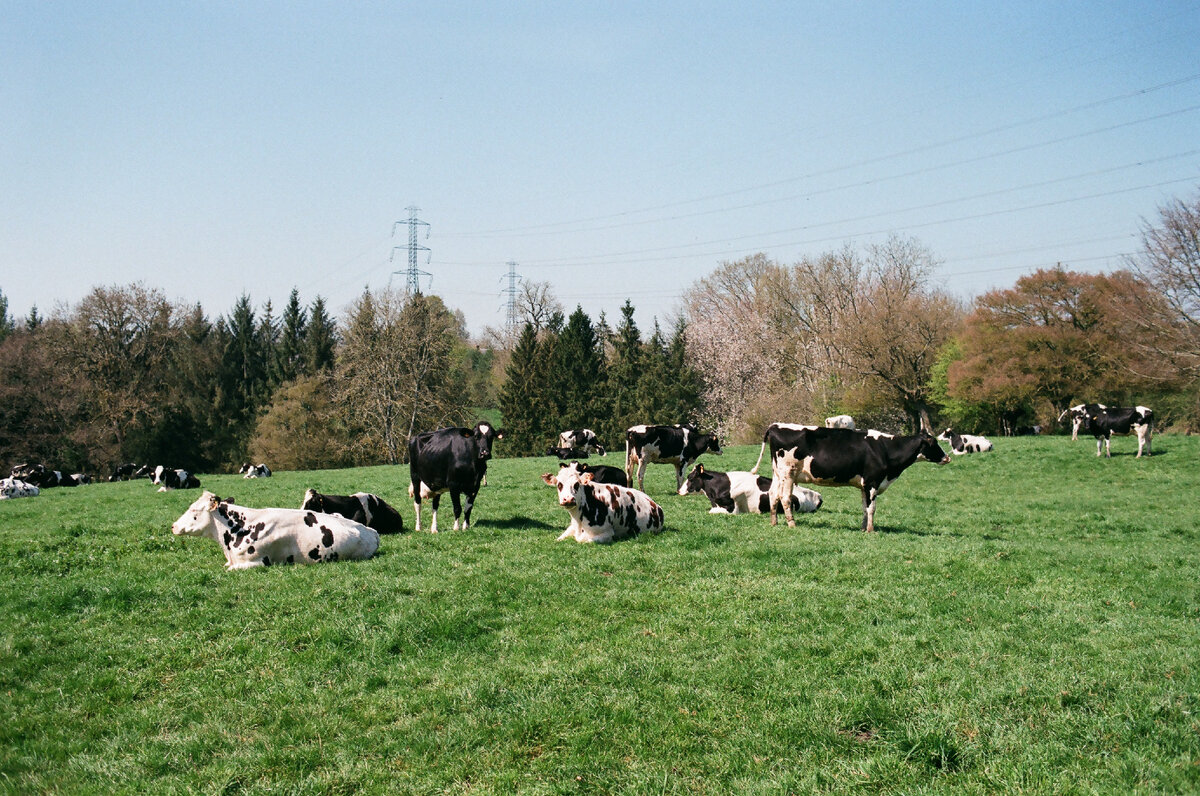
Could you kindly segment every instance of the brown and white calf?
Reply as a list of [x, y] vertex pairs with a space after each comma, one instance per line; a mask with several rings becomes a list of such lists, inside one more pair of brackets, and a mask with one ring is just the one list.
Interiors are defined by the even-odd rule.
[[255, 509], [234, 505], [231, 499], [222, 500], [213, 493], [207, 491], [178, 518], [171, 528], [173, 534], [211, 538], [220, 545], [225, 556], [227, 570], [237, 570], [276, 564], [307, 564], [344, 560], [370, 559], [378, 550], [380, 537], [375, 530], [339, 516], [302, 510], [278, 508]]
[[662, 508], [643, 492], [612, 484], [594, 483], [592, 473], [580, 473], [572, 466], [562, 463], [557, 474], [545, 473], [542, 477], [546, 484], [556, 488], [559, 505], [566, 509], [571, 519], [567, 529], [558, 537], [557, 541], [573, 538], [578, 542], [606, 543], [647, 532], [662, 531], [664, 519]]

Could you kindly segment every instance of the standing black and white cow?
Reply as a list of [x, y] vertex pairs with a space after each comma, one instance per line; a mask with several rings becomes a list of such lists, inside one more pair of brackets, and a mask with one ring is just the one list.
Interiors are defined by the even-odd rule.
[[[770, 494], [771, 479], [742, 471], [719, 472], [706, 469], [703, 464], [697, 464], [679, 491], [680, 495], [703, 494], [709, 499], [711, 506], [710, 513], [742, 514], [751, 513], [767, 513], [770, 509]], [[813, 490], [797, 485], [793, 489], [791, 507], [794, 512], [813, 512], [820, 508], [823, 502], [820, 494]]]
[[592, 430], [584, 428], [565, 431], [559, 434], [558, 447], [565, 448], [573, 448], [589, 452], [594, 452], [601, 456], [606, 456], [606, 452], [603, 446], [599, 443], [596, 435]]
[[238, 472], [246, 479], [271, 477], [272, 474], [270, 468], [266, 465], [261, 463], [257, 465], [253, 465], [248, 462], [242, 465]]
[[133, 478], [134, 473], [138, 466], [134, 463], [130, 462], [117, 465], [114, 469], [113, 473], [109, 478], [110, 482], [129, 480]]
[[310, 488], [305, 494], [301, 509], [328, 514], [336, 514], [372, 528], [382, 534], [402, 533], [404, 529], [402, 517], [396, 509], [374, 494], [359, 492], [349, 496], [321, 494]]
[[[949, 456], [943, 452], [932, 435], [925, 432], [912, 436], [895, 436], [881, 432], [792, 426], [784, 424], [771, 424], [764, 434], [763, 449], [770, 447], [773, 473], [770, 490], [771, 524], [776, 525], [780, 496], [792, 494], [795, 482], [831, 486], [853, 486], [861, 489], [864, 514], [862, 526], [864, 531], [873, 532], [876, 500], [914, 461], [925, 460], [940, 464], [949, 463]], [[788, 524], [794, 528], [790, 501], [781, 501]]]
[[993, 444], [983, 436], [965, 434], [961, 435], [955, 432], [951, 428], [947, 428], [937, 439], [949, 442], [953, 453], [959, 455], [982, 452], [987, 452], [993, 450]]
[[606, 543], [648, 531], [659, 533], [663, 528], [664, 516], [661, 507], [643, 492], [618, 485], [594, 483], [592, 473], [581, 473], [574, 467], [563, 463], [557, 474], [545, 473], [542, 477], [546, 484], [556, 488], [559, 505], [566, 509], [571, 519], [567, 528], [556, 541], [572, 538], [581, 543]]
[[1077, 440], [1079, 430], [1087, 423], [1090, 417], [1108, 408], [1102, 404], [1080, 404], [1069, 407], [1060, 414], [1058, 421], [1060, 424], [1066, 418], [1070, 417], [1072, 424], [1072, 441]]
[[672, 426], [656, 425], [641, 425], [630, 427], [626, 433], [626, 475], [632, 486], [634, 466], [637, 466], [637, 481], [639, 490], [643, 489], [645, 465], [650, 462], [671, 463], [676, 469], [676, 492], [683, 486], [684, 473], [705, 451], [718, 455], [722, 453], [717, 436], [713, 434], [702, 434], [695, 426], [685, 424]]
[[1110, 407], [1088, 416], [1085, 427], [1097, 440], [1097, 456], [1101, 456], [1101, 449], [1103, 445], [1105, 456], [1111, 458], [1110, 439], [1113, 434], [1124, 435], [1135, 433], [1138, 438], [1138, 450], [1137, 457], [1142, 457], [1143, 451], [1148, 455], [1152, 455], [1152, 433], [1153, 413], [1150, 408], [1143, 406], [1134, 407]]
[[[416, 435], [409, 439], [410, 477], [409, 495], [413, 498], [416, 517], [415, 529], [421, 531], [421, 500], [431, 497], [432, 519], [430, 531], [437, 534], [437, 512], [441, 493], [450, 492], [454, 513], [454, 530], [459, 530], [459, 516], [463, 516], [462, 529], [468, 529], [474, 502], [487, 468], [494, 441], [504, 438], [505, 431], [496, 429], [486, 422], [480, 422], [472, 429], [458, 427], [441, 429]], [[466, 497], [465, 514], [461, 501], [461, 495]]]

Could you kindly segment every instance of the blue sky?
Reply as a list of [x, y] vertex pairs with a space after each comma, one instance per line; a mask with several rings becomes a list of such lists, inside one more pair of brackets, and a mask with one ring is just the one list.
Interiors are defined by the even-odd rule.
[[965, 299], [1057, 262], [1085, 272], [1115, 269], [1137, 247], [1139, 225], [1168, 200], [1200, 193], [1200, 5], [1193, 2], [831, 3], [53, 3], [0, 1], [0, 287], [17, 317], [79, 300], [94, 285], [142, 281], [177, 301], [201, 302], [211, 317], [228, 312], [240, 294], [280, 307], [295, 286], [306, 303], [319, 293], [340, 313], [366, 286], [381, 287], [407, 262], [404, 229], [391, 232], [411, 204], [431, 226], [428, 288], [465, 313], [471, 330], [502, 323], [506, 262], [527, 279], [550, 282], [565, 305], [611, 316], [628, 296], [643, 327], [672, 313], [683, 290], [722, 262], [762, 251], [784, 263], [851, 244], [860, 247], [896, 234], [916, 236], [939, 258], [938, 282]]

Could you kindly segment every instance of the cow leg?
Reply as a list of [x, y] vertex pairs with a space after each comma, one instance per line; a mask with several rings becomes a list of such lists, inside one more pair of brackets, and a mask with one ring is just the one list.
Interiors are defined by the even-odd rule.
[[431, 523], [431, 533], [435, 534], [438, 533], [437, 524], [437, 515], [441, 494], [442, 493], [436, 493], [431, 500], [431, 512], [432, 516]]
[[1096, 437], [1097, 447], [1097, 452], [1096, 456], [1098, 457], [1102, 456], [1103, 441], [1103, 437]]
[[464, 518], [462, 526], [463, 530], [468, 529], [470, 523], [473, 504], [477, 493], [468, 493], [465, 495]]
[[[453, 508], [454, 520], [452, 528], [455, 531], [460, 530], [459, 519], [462, 512], [461, 498], [460, 493], [456, 490], [451, 490], [450, 494]], [[465, 521], [463, 526], [464, 530], [466, 526]]]
[[638, 490], [644, 492], [644, 474], [647, 462], [644, 457], [639, 460], [637, 471]]
[[874, 516], [876, 505], [876, 499], [877, 493], [874, 488], [869, 488], [863, 487], [862, 494], [864, 514], [862, 526], [863, 531], [870, 533], [874, 532]]
[[1105, 454], [1106, 458], [1111, 458], [1111, 435], [1105, 437], [1104, 442], [1105, 450]]
[[792, 513], [791, 502], [788, 498], [792, 493], [794, 485], [792, 473], [789, 470], [780, 480], [778, 492], [773, 498], [781, 504], [789, 528], [794, 528], [796, 524]]

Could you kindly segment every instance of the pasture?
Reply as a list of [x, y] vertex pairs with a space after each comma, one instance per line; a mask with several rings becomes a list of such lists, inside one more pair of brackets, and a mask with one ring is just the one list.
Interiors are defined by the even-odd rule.
[[[1200, 439], [1162, 436], [1149, 459], [1134, 459], [1135, 440], [1116, 439], [1113, 460], [1096, 459], [1093, 440], [1056, 437], [997, 439], [995, 453], [958, 457], [942, 468], [919, 461], [879, 499], [876, 535], [863, 534], [858, 490], [823, 488], [825, 506], [790, 530], [758, 515], [714, 516], [703, 496], [676, 497], [671, 466], [648, 467], [646, 489], [666, 512], [666, 532], [601, 548], [555, 541], [568, 519], [538, 475], [557, 466], [551, 459], [493, 460], [469, 531], [386, 536], [374, 560], [225, 573], [221, 553], [211, 540], [174, 538], [168, 528], [200, 490], [160, 494], [146, 481], [46, 490], [40, 498], [0, 502], [0, 788], [9, 792], [400, 793], [992, 793], [1195, 792], [1200, 779]], [[200, 474], [204, 487], [249, 506], [298, 506], [305, 490], [377, 492], [399, 509], [412, 529], [407, 466], [277, 474], [268, 480]], [[750, 469], [756, 445], [702, 459], [712, 470]], [[441, 528], [449, 528], [449, 499], [443, 499]], [[591, 462], [619, 464], [617, 452]]]

